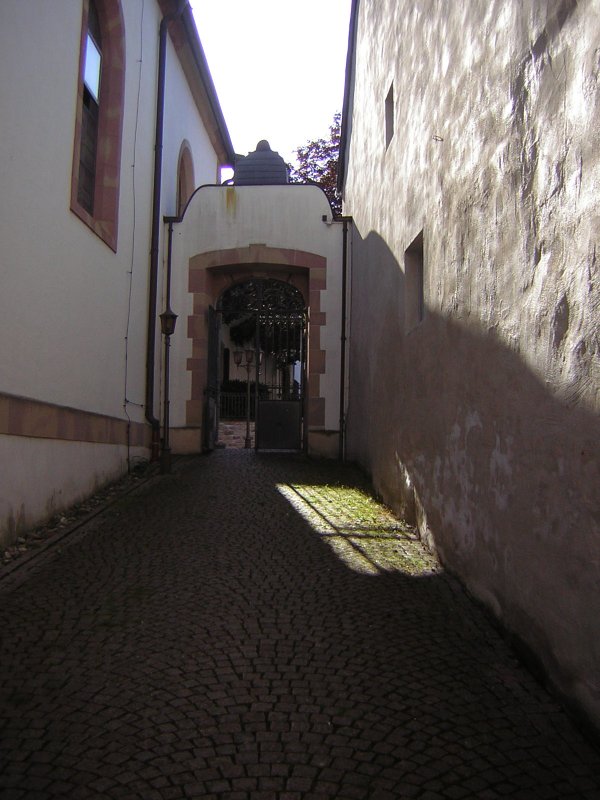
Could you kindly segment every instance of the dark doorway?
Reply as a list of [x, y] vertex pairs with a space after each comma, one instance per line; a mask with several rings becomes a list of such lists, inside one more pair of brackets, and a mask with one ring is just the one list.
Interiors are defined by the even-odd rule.
[[[250, 446], [252, 422], [255, 424], [254, 447], [261, 450], [300, 450], [303, 446], [303, 417], [306, 376], [306, 308], [302, 293], [293, 284], [274, 279], [251, 279], [242, 283], [235, 284], [223, 292], [219, 304], [223, 326], [223, 337], [229, 338], [223, 352], [229, 349], [231, 356], [228, 360], [229, 380], [221, 381], [219, 406], [220, 416], [224, 424], [229, 420], [245, 420], [247, 431], [244, 438], [246, 447]], [[221, 372], [225, 375], [225, 363]]]

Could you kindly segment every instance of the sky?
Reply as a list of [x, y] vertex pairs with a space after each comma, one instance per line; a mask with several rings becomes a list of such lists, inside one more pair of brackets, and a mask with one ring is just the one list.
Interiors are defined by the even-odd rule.
[[327, 136], [335, 112], [342, 110], [346, 54], [351, 0], [190, 0], [203, 46], [235, 151], [243, 155], [255, 149], [258, 141], [264, 139], [290, 163], [295, 163], [295, 149], [310, 140]]

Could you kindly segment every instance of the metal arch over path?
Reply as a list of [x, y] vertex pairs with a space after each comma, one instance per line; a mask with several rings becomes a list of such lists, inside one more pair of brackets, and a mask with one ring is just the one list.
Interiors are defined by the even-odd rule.
[[[224, 324], [228, 325], [232, 341], [240, 347], [250, 344], [253, 348], [254, 387], [255, 449], [260, 450], [301, 450], [304, 446], [303, 420], [306, 389], [307, 313], [305, 300], [300, 290], [291, 284], [274, 278], [252, 278], [235, 284], [224, 291], [219, 300], [215, 316]], [[209, 370], [215, 368], [216, 358], [209, 358]], [[218, 348], [219, 336], [213, 335], [214, 347]], [[215, 385], [214, 377], [209, 376], [209, 385]], [[247, 374], [248, 381], [251, 373], [249, 368]]]

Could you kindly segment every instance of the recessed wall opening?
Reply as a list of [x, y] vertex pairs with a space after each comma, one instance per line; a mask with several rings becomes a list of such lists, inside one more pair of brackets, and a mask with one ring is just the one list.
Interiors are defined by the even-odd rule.
[[[237, 421], [246, 420], [245, 448], [251, 447], [253, 438], [256, 449], [302, 449], [303, 401], [306, 393], [307, 337], [307, 317], [304, 297], [299, 288], [288, 282], [272, 278], [253, 278], [229, 286], [220, 297], [221, 326], [220, 335], [226, 346], [222, 351], [221, 382], [217, 395], [218, 403], [218, 420], [224, 423], [223, 429], [228, 436]], [[218, 366], [214, 363], [217, 374], [213, 376], [219, 382]], [[229, 359], [229, 352], [233, 353], [233, 365]]]
[[94, 198], [98, 139], [100, 90], [102, 64], [101, 33], [98, 13], [94, 1], [90, 0], [88, 12], [88, 19], [84, 55], [84, 69], [80, 156], [77, 199], [83, 208], [90, 214], [94, 214]]
[[385, 126], [386, 150], [389, 145], [394, 133], [394, 91], [393, 82], [391, 83], [385, 102]]
[[423, 233], [422, 229], [406, 250], [404, 255], [405, 277], [405, 333], [409, 332], [419, 325], [423, 320], [425, 311], [424, 304], [424, 258]]
[[177, 175], [177, 210], [178, 216], [182, 214], [195, 188], [194, 167], [191, 148], [187, 141], [183, 141], [180, 150]]
[[125, 94], [125, 30], [120, 0], [91, 0], [83, 4], [82, 25], [72, 170], [70, 209], [116, 253], [117, 245], [120, 173]]

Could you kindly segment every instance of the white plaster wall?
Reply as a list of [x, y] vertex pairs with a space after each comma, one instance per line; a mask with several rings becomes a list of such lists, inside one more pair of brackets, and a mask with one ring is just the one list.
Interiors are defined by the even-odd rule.
[[[158, 37], [161, 15], [155, 2], [122, 2], [127, 38], [127, 56], [125, 113], [121, 165], [119, 246], [125, 278], [118, 291], [122, 320], [116, 333], [120, 340], [122, 369], [120, 386], [115, 390], [127, 398], [127, 412], [131, 419], [144, 420], [144, 406], [146, 375], [146, 355], [151, 225], [151, 211], [153, 182], [158, 49]], [[162, 213], [169, 213], [170, 206], [163, 189]], [[159, 376], [159, 357], [157, 348], [157, 373]]]
[[339, 426], [339, 376], [341, 319], [342, 227], [340, 223], [326, 224], [321, 220], [324, 215], [331, 221], [331, 209], [323, 192], [315, 186], [205, 187], [195, 194], [181, 223], [176, 226], [173, 263], [173, 307], [180, 316], [176, 333], [172, 341], [173, 370], [171, 388], [171, 413], [174, 426], [183, 426], [185, 422], [185, 404], [191, 393], [191, 379], [186, 367], [186, 359], [192, 355], [191, 340], [187, 338], [187, 318], [193, 311], [192, 297], [188, 290], [189, 259], [200, 253], [259, 244], [275, 248], [297, 249], [317, 254], [327, 259], [327, 289], [321, 292], [321, 310], [327, 312], [327, 323], [322, 333], [321, 347], [327, 351], [325, 374], [321, 376], [322, 396], [326, 397], [326, 428], [336, 430]]
[[[37, 5], [34, 25], [30, 3], [7, 1], [0, 7], [0, 105], [3, 122], [0, 152], [3, 191], [0, 197], [0, 227], [3, 288], [1, 299], [1, 336], [12, 345], [2, 350], [0, 390], [115, 416], [123, 414], [126, 327], [127, 323], [130, 271], [134, 271], [129, 344], [142, 341], [146, 281], [151, 177], [152, 123], [155, 48], [145, 47], [136, 148], [133, 152], [139, 75], [135, 67], [139, 48], [140, 4], [124, 4], [127, 59], [118, 242], [116, 254], [69, 210], [81, 21], [79, 3], [75, 14], [72, 1]], [[133, 367], [141, 355], [130, 346], [129, 395], [138, 402], [143, 396], [143, 370]], [[145, 4], [144, 27], [149, 30], [157, 15], [153, 3]], [[134, 229], [132, 193], [135, 162], [136, 213]], [[130, 412], [134, 418], [140, 417], [133, 405]]]
[[[597, 261], [600, 173], [600, 69], [597, 46], [600, 35], [600, 7], [591, 1], [573, 4], [511, 0], [442, 4], [433, 1], [361, 0], [356, 58], [356, 82], [344, 210], [355, 218], [349, 423], [349, 452], [371, 470], [376, 487], [394, 507], [416, 516], [423, 534], [433, 541], [446, 562], [540, 660], [553, 681], [600, 723], [600, 595], [596, 573], [600, 559], [599, 458], [600, 364], [597, 325], [600, 296]], [[426, 317], [420, 326], [406, 334], [404, 251], [423, 228]], [[395, 135], [386, 150], [384, 104], [392, 79], [395, 93]]]
[[[170, 37], [167, 37], [165, 103], [161, 205], [161, 216], [177, 216], [177, 191], [179, 156], [184, 140], [190, 146], [194, 170], [194, 180], [196, 187], [208, 184], [215, 184], [217, 180], [218, 160], [198, 111], [190, 88]], [[157, 341], [155, 377], [155, 414], [162, 420], [164, 412], [162, 403], [164, 395], [164, 343], [160, 331], [160, 323], [157, 321]], [[157, 310], [159, 314], [166, 308], [167, 242], [167, 227], [161, 224], [160, 235], [161, 270], [159, 275], [158, 302]], [[186, 321], [182, 316], [178, 322], [180, 332]], [[180, 316], [180, 311], [171, 300], [171, 308]], [[179, 228], [175, 225], [174, 240], [179, 238]]]
[[218, 160], [204, 125], [196, 108], [192, 93], [172, 43], [169, 37], [168, 42], [165, 93], [165, 124], [163, 150], [163, 213], [172, 216], [177, 214], [177, 171], [180, 149], [183, 141], [187, 141], [192, 152], [195, 182], [196, 187], [217, 182]]
[[[0, 112], [3, 130], [0, 139], [0, 225], [2, 290], [0, 294], [0, 336], [7, 345], [0, 350], [0, 391], [124, 419], [124, 401], [128, 397], [127, 414], [134, 421], [143, 421], [145, 330], [153, 131], [151, 125], [155, 78], [155, 35], [158, 15], [153, 3], [145, 3], [144, 40], [144, 73], [139, 74], [141, 3], [124, 4], [127, 57], [117, 253], [113, 251], [69, 210], [81, 25], [81, 5], [70, 2], [36, 3], [33, 17], [31, 3], [6, 1], [0, 5]], [[126, 469], [125, 447], [3, 436], [0, 458], [0, 537], [10, 538], [16, 525], [23, 528], [44, 519], [54, 509], [64, 508]], [[128, 336], [127, 385], [125, 378], [126, 336]], [[138, 89], [140, 114], [136, 125]]]
[[[24, 471], [17, 468], [4, 471], [0, 483], [0, 519], [8, 520], [9, 524], [0, 529], [0, 547], [11, 542], [17, 532], [25, 530], [82, 500], [107, 483], [119, 477], [127, 468], [128, 456], [132, 463], [147, 454], [140, 448], [117, 447], [99, 444], [58, 441], [0, 435], [0, 464], [27, 464], [28, 468]], [[31, 486], [37, 487], [37, 492], [32, 496]]]
[[[158, 35], [161, 16], [157, 2], [123, 1], [126, 63], [117, 250], [116, 254], [69, 210], [81, 32], [81, 2], [60, 0], [47, 3], [4, 0], [0, 5], [0, 270], [0, 392], [143, 423], [144, 413], [148, 284], [155, 126]], [[125, 468], [122, 447], [81, 445], [16, 437], [10, 444], [4, 443], [0, 463], [0, 482], [5, 498], [0, 506], [0, 531], [8, 528], [10, 515], [32, 523], [53, 501], [64, 478], [63, 505]], [[181, 139], [186, 138], [192, 147], [196, 177], [200, 180], [215, 180], [216, 159], [173, 47], [168, 43], [162, 214], [174, 214], [177, 164]], [[159, 389], [162, 364], [157, 323], [155, 414], [159, 413]], [[162, 283], [162, 273], [159, 277], [159, 308]]]
[[[0, 7], [0, 106], [2, 113], [0, 164], [2, 186], [11, 189], [0, 194], [0, 223], [2, 280], [0, 334], [12, 344], [0, 354], [0, 390], [121, 417], [125, 393], [125, 339], [128, 335], [127, 390], [131, 418], [144, 418], [136, 405], [144, 402], [145, 350], [156, 92], [156, 70], [160, 14], [156, 2], [122, 3], [126, 35], [125, 107], [122, 145], [118, 245], [116, 254], [69, 210], [81, 19], [79, 3], [75, 14], [72, 2], [36, 4], [36, 20], [33, 26], [30, 3], [7, 0]], [[177, 161], [182, 140], [187, 139], [192, 149], [196, 179], [201, 182], [215, 182], [217, 161], [170, 39], [168, 43], [162, 214], [176, 213]], [[133, 281], [130, 306], [129, 280]]]

